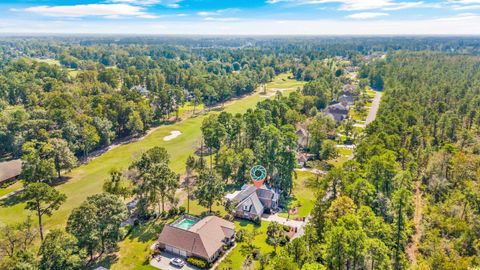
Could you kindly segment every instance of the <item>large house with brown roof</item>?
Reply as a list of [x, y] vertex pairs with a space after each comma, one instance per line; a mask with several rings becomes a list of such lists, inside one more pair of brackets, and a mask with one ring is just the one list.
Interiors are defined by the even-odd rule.
[[160, 249], [179, 256], [186, 257], [196, 257], [204, 259], [209, 262], [215, 261], [223, 250], [224, 245], [229, 246], [233, 244], [235, 237], [235, 227], [233, 223], [216, 216], [208, 216], [202, 219], [187, 215], [185, 215], [171, 224], [165, 225], [158, 239], [158, 245]]
[[5, 162], [1, 162], [0, 165], [0, 183], [11, 181], [12, 181], [18, 178], [18, 177], [21, 173], [22, 167], [22, 162], [19, 158], [18, 160], [13, 160]]

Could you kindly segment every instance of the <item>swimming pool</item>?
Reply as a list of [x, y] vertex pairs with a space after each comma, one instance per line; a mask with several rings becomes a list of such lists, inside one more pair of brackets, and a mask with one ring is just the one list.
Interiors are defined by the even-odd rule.
[[182, 218], [182, 219], [175, 222], [174, 226], [181, 229], [185, 230], [189, 230], [192, 226], [198, 222], [197, 220], [189, 218]]

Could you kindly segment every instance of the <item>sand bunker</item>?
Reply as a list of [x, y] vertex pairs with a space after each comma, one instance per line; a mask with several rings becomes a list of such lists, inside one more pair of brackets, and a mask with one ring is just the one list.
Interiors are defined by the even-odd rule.
[[164, 137], [163, 139], [164, 141], [168, 141], [172, 140], [176, 138], [182, 134], [180, 131], [176, 130], [170, 132], [170, 135]]

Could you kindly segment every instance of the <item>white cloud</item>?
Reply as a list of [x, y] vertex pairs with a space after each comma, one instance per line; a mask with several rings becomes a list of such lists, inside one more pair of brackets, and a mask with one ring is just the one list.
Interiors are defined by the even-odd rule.
[[228, 22], [237, 21], [241, 20], [239, 18], [231, 17], [207, 17], [203, 19], [206, 21], [213, 21]]
[[87, 4], [83, 5], [76, 5], [54, 6], [37, 6], [25, 8], [24, 11], [50, 17], [72, 17], [77, 18], [91, 16], [99, 16], [109, 18], [116, 18], [124, 16], [129, 16], [152, 19], [158, 17], [144, 11], [144, 8], [127, 4]]
[[471, 21], [475, 20], [480, 19], [480, 16], [476, 14], [472, 13], [462, 13], [454, 16], [447, 17], [441, 18], [436, 19], [436, 21]]
[[347, 16], [347, 18], [356, 19], [371, 19], [386, 16], [390, 15], [388, 13], [370, 12], [361, 12], [363, 13], [358, 13], [352, 14]]
[[178, 8], [180, 7], [179, 3], [184, 0], [110, 0], [107, 2], [114, 3], [122, 3], [134, 5], [142, 5], [146, 6], [153, 5], [157, 5], [157, 4], [173, 8]]
[[267, 0], [267, 3], [273, 4], [280, 3], [288, 3], [294, 5], [318, 5], [331, 3], [340, 4], [340, 10], [350, 11], [361, 10], [372, 10], [376, 9], [391, 10], [397, 10], [409, 8], [422, 7], [426, 7], [428, 5], [421, 1], [413, 2], [398, 2], [394, 0]]
[[451, 7], [455, 10], [469, 10], [480, 9], [480, 5], [476, 4], [478, 5], [467, 5], [463, 6], [459, 5], [454, 5]]
[[234, 13], [239, 11], [239, 9], [235, 8], [230, 8], [226, 9], [221, 9], [213, 11], [203, 11], [197, 12], [197, 15], [204, 17], [218, 16], [223, 15], [226, 13]]

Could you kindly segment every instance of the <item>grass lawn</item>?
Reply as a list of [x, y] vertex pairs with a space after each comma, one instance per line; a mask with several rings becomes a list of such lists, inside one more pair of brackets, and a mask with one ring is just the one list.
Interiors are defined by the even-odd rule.
[[375, 92], [376, 93], [374, 90], [369, 87], [366, 89], [366, 93], [372, 98], [376, 97], [375, 96]]
[[55, 59], [46, 59], [34, 58], [36, 61], [46, 63], [52, 65], [56, 65], [61, 66], [60, 61]]
[[[184, 119], [192, 116], [193, 114], [194, 104], [191, 102], [186, 102], [181, 108], [180, 106], [179, 113], [180, 117]], [[204, 105], [202, 104], [197, 104], [199, 105], [195, 106], [195, 113], [198, 113], [204, 109]]]
[[[306, 217], [310, 214], [314, 206], [316, 197], [315, 194], [315, 190], [311, 187], [308, 186], [308, 179], [317, 176], [314, 174], [309, 172], [303, 171], [296, 171], [297, 176], [296, 180], [294, 177], [294, 185], [292, 193], [292, 199], [289, 203], [290, 207], [298, 206], [297, 213], [290, 215], [291, 219]], [[287, 211], [279, 213], [279, 215], [286, 218], [288, 217]]]
[[[267, 237], [266, 233], [268, 226], [268, 222], [263, 221], [259, 227], [251, 222], [243, 220], [237, 220], [234, 222], [237, 230], [244, 229], [254, 233], [255, 230], [255, 236], [253, 242], [255, 247], [260, 250], [262, 254], [270, 253], [275, 249], [271, 246], [266, 242]], [[245, 257], [242, 253], [242, 247], [246, 244], [242, 243], [238, 243], [234, 248], [228, 255], [220, 264], [217, 269], [219, 270], [236, 269], [241, 269], [244, 261]], [[254, 269], [258, 269], [258, 261], [254, 261]], [[277, 252], [282, 248], [277, 247]]]
[[119, 243], [119, 250], [117, 253], [117, 258], [113, 261], [105, 260], [105, 262], [101, 265], [113, 270], [126, 269], [157, 269], [149, 265], [150, 251], [150, 247], [154, 244], [159, 233], [161, 232], [163, 225], [173, 221], [174, 220], [166, 220], [168, 221], [152, 222], [137, 226], [126, 239]]
[[9, 193], [19, 189], [23, 187], [23, 185], [21, 181], [17, 181], [9, 185], [2, 188], [0, 188], [0, 196], [2, 196]]
[[339, 150], [339, 155], [337, 158], [328, 160], [327, 162], [332, 165], [337, 167], [342, 165], [344, 163], [349, 160], [351, 155], [353, 154], [353, 151], [354, 150], [341, 147], [337, 149]]
[[[189, 210], [190, 208], [189, 214], [200, 216], [203, 212], [208, 211], [208, 208], [206, 208], [202, 206], [199, 205], [197, 200], [191, 200]], [[219, 205], [215, 204], [216, 205], [212, 206], [212, 212], [220, 212], [220, 216], [222, 217], [227, 213], [223, 205]], [[187, 201], [186, 201], [181, 205], [187, 209]]]

